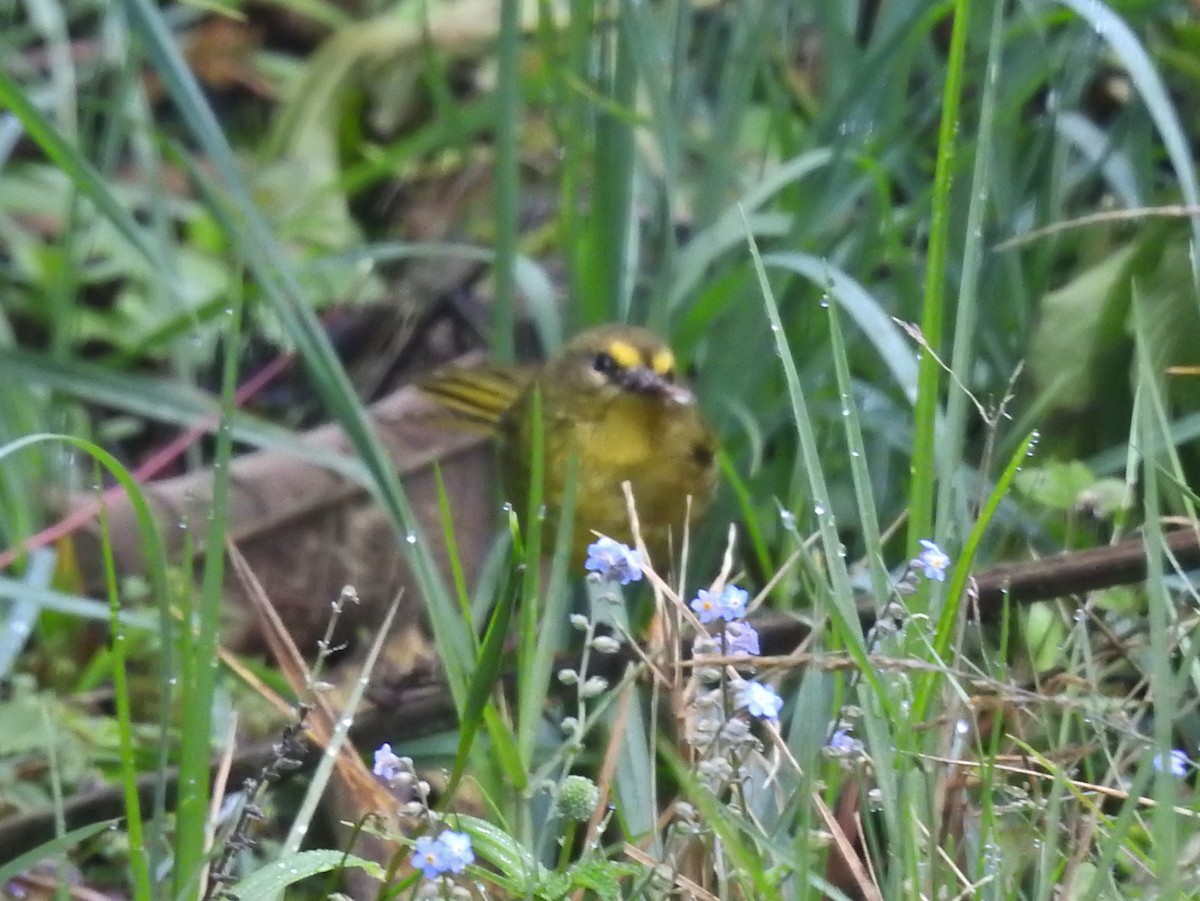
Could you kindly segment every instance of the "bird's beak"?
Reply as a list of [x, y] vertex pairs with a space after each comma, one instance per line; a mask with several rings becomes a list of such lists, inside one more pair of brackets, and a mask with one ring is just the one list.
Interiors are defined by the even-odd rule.
[[694, 394], [687, 388], [664, 379], [660, 374], [646, 366], [636, 366], [623, 371], [621, 379], [623, 387], [627, 390], [643, 394], [656, 394], [675, 404], [683, 406], [693, 404]]

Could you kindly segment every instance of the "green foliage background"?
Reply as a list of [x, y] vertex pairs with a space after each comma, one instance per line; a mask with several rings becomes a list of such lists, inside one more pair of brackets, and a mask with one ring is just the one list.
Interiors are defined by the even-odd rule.
[[[545, 352], [585, 324], [626, 319], [659, 329], [695, 371], [696, 386], [726, 448], [727, 484], [695, 555], [715, 574], [726, 522], [741, 524], [747, 580], [763, 585], [806, 535], [818, 549], [771, 594], [772, 606], [825, 610], [835, 624], [827, 643], [872, 669], [853, 619], [852, 587], [882, 586], [924, 538], [935, 538], [959, 563], [949, 586], [964, 586], [972, 566], [1107, 541], [1145, 527], [1152, 547], [1163, 515], [1191, 516], [1197, 382], [1165, 372], [1197, 362], [1200, 200], [1193, 157], [1200, 111], [1200, 25], [1187, 2], [826, 2], [822, 0], [329, 3], [319, 0], [204, 5], [35, 0], [0, 6], [0, 537], [13, 546], [50, 522], [43, 486], [79, 483], [84, 458], [154, 421], [179, 426], [222, 412], [225, 425], [205, 462], [228, 460], [231, 444], [286, 446], [284, 430], [231, 408], [236, 364], [251, 338], [300, 355], [327, 417], [343, 423], [357, 456], [353, 471], [379, 499], [401, 537], [415, 529], [409, 505], [317, 318], [322, 309], [394, 299], [399, 276], [431, 261], [482, 260], [490, 269], [483, 310], [495, 355], [512, 357], [516, 322], [531, 322]], [[1086, 627], [1048, 607], [1014, 618], [1010, 634], [960, 637], [956, 592], [922, 591], [911, 602], [931, 626], [897, 651], [941, 669], [939, 676], [851, 681], [808, 672], [792, 696], [789, 747], [814, 772], [839, 704], [861, 704], [893, 860], [873, 846], [884, 888], [944, 885], [908, 814], [933, 810], [930, 788], [903, 761], [946, 752], [948, 733], [911, 727], [954, 720], [958, 665], [1007, 681], [1059, 666], [1085, 675], [1090, 693], [1036, 723], [1051, 799], [1018, 827], [991, 811], [967, 844], [998, 897], [1048, 897], [1057, 884], [1130, 894], [1191, 890], [1192, 820], [1167, 814], [1179, 787], [1150, 775], [1144, 748], [1197, 747], [1195, 662], [1169, 573], [1155, 570], [1143, 595], [1093, 599], [1102, 613], [1128, 612], [1141, 639], [1130, 665], [1150, 688], [1104, 726], [1093, 719], [1104, 694]], [[200, 714], [182, 728], [181, 766], [203, 782], [216, 677], [211, 668], [222, 561], [214, 556], [192, 604], [200, 638], [166, 653], [163, 679]], [[465, 711], [480, 697], [471, 677], [481, 649], [420, 543], [410, 550], [457, 704]], [[1100, 813], [1073, 800], [1051, 750], [1092, 743], [1087, 782], [1140, 786], [1162, 805], [1142, 822], [1132, 801]], [[203, 795], [180, 811], [174, 888], [186, 892], [200, 859]], [[65, 620], [39, 620], [38, 641], [69, 645], [82, 617], [110, 618], [60, 584]], [[426, 191], [451, 225], [414, 241], [405, 203]], [[1010, 830], [1045, 842], [989, 871]], [[171, 634], [166, 561], [152, 554], [161, 628]], [[1099, 833], [1075, 857], [1057, 827], [1064, 816]], [[24, 596], [19, 567], [0, 586], [15, 612]], [[778, 860], [812, 823], [794, 811]], [[1104, 498], [1099, 519], [1080, 513], [1085, 492]], [[121, 757], [127, 786], [136, 768], [129, 734]], [[80, 675], [67, 670], [42, 684], [63, 691]], [[413, 318], [441, 298], [405, 297]], [[533, 691], [520, 716], [536, 721]], [[497, 763], [484, 785], [505, 782]], [[74, 435], [74, 444], [30, 435]]]

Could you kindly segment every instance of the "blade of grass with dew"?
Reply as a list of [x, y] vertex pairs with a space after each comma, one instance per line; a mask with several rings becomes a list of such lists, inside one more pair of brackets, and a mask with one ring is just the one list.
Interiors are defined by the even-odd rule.
[[[937, 445], [937, 413], [939, 404], [940, 366], [934, 355], [941, 351], [945, 313], [945, 277], [951, 227], [951, 185], [954, 175], [957, 133], [959, 129], [959, 108], [963, 90], [970, 0], [954, 0], [951, 37], [942, 100], [925, 276], [921, 331], [933, 353], [922, 353], [918, 362], [918, 388], [914, 413], [914, 439], [910, 471], [908, 548], [911, 556], [919, 551], [918, 539], [933, 535], [935, 465]], [[922, 592], [913, 597], [920, 604]]]
[[[998, 89], [1003, 42], [1004, 3], [994, 4], [979, 122], [966, 225], [962, 269], [955, 312], [953, 344], [951, 355], [951, 371], [962, 381], [973, 368], [976, 351], [980, 276], [984, 251], [983, 233], [996, 122], [996, 97]], [[942, 489], [938, 496], [934, 531], [929, 539], [941, 542], [951, 533], [950, 516], [955, 504], [958, 482], [953, 476], [961, 464], [968, 426], [969, 399], [964, 388], [949, 391], [946, 403], [945, 430], [938, 446], [936, 465]]]
[[[893, 589], [882, 553], [883, 543], [866, 463], [866, 454], [844, 340], [842, 336], [837, 303], [827, 305], [829, 313], [830, 338], [851, 472], [869, 572], [877, 610], [882, 609], [892, 597]], [[877, 775], [889, 826], [894, 827], [899, 817], [898, 794], [900, 783], [889, 723], [875, 716], [871, 704], [864, 704], [864, 729], [870, 745], [873, 764]], [[916, 862], [910, 855], [907, 862], [911, 873], [916, 869]], [[877, 698], [877, 702], [886, 709], [887, 701]]]
[[[349, 441], [371, 475], [371, 487], [399, 531], [419, 537], [416, 543], [399, 542], [418, 582], [455, 702], [461, 705], [466, 693], [470, 642], [452, 596], [446, 591], [428, 548], [419, 539], [421, 530], [390, 460], [378, 440], [346, 374], [305, 297], [305, 293], [257, 209], [243, 181], [234, 154], [159, 11], [150, 0], [124, 0], [126, 8], [187, 127], [207, 155], [236, 213], [232, 212], [209, 191], [210, 206], [235, 245], [241, 247], [247, 264], [307, 365], [316, 389], [332, 416], [343, 425]], [[193, 178], [202, 186], [209, 183], [184, 156]]]
[[[520, 785], [525, 778], [520, 756], [512, 739], [513, 731], [496, 707], [485, 702], [494, 695], [497, 669], [501, 664], [512, 612], [509, 608], [519, 594], [511, 567], [505, 567], [503, 582], [494, 590], [488, 590], [498, 583], [487, 575], [490, 568], [486, 567], [477, 587], [486, 593], [487, 605], [480, 608], [488, 623], [482, 649], [475, 637], [476, 616], [459, 557], [449, 502], [439, 467], [435, 467], [440, 512], [444, 526], [444, 536], [454, 584], [464, 621], [471, 623], [470, 636], [473, 642], [476, 662], [467, 703], [460, 717], [459, 738], [454, 767], [445, 796], [452, 797], [456, 785], [464, 773], [479, 715], [483, 717], [492, 743], [488, 753], [477, 755], [473, 778], [482, 785], [497, 789], [488, 793], [489, 797], [499, 795], [499, 785]], [[488, 649], [489, 640], [500, 641], [499, 649]], [[492, 670], [490, 677], [482, 675], [483, 670]]]
[[105, 587], [111, 611], [110, 628], [110, 659], [118, 741], [118, 751], [124, 807], [125, 828], [129, 842], [129, 868], [132, 893], [136, 901], [150, 901], [154, 897], [151, 879], [151, 862], [148, 852], [137, 782], [137, 758], [133, 735], [134, 728], [126, 654], [126, 633], [119, 619], [120, 601], [115, 562], [109, 535], [107, 516], [102, 508], [99, 518]]
[[230, 301], [223, 359], [219, 425], [217, 429], [212, 470], [212, 482], [198, 610], [185, 610], [183, 634], [187, 637], [181, 642], [180, 693], [186, 700], [181, 709], [179, 765], [179, 783], [192, 788], [179, 794], [176, 813], [174, 887], [176, 895], [194, 889], [206, 864], [206, 825], [209, 803], [209, 761], [211, 756], [213, 703], [218, 669], [216, 665], [225, 567], [225, 539], [228, 528], [229, 466], [232, 455], [232, 431], [230, 426], [237, 384], [238, 362], [241, 358], [243, 293], [236, 290]]
[[817, 509], [817, 519], [832, 586], [830, 610], [850, 653], [882, 698], [886, 696], [868, 661], [865, 645], [852, 599], [853, 593], [843, 557], [840, 552], [841, 543], [829, 513], [829, 493], [820, 464], [819, 451], [796, 368], [762, 258], [747, 223], [747, 237], [768, 318], [787, 384], [793, 419], [798, 435], [811, 497]]
[[866, 462], [866, 449], [863, 441], [858, 407], [854, 397], [852, 376], [836, 302], [827, 305], [829, 315], [830, 343], [838, 388], [850, 468], [858, 511], [858, 522], [867, 559], [869, 572], [877, 609], [881, 609], [892, 595], [892, 587], [882, 554], [883, 544], [875, 502], [872, 494], [871, 479]]

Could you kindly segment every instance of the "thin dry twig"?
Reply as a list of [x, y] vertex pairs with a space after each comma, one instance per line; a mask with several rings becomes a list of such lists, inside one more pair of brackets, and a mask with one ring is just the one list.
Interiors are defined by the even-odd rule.
[[1011, 249], [1065, 231], [1102, 223], [1128, 221], [1147, 218], [1189, 218], [1200, 214], [1200, 207], [1181, 205], [1165, 205], [1156, 207], [1146, 207], [1118, 210], [1103, 211], [1076, 218], [1055, 223], [1011, 237], [994, 245], [991, 249], [995, 252]]

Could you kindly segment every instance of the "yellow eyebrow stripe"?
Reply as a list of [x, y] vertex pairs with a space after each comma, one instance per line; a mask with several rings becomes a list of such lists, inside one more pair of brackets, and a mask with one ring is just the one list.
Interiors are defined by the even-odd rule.
[[665, 347], [654, 352], [650, 362], [654, 372], [661, 376], [666, 375], [675, 369], [675, 359], [673, 353]]
[[625, 341], [619, 340], [612, 342], [607, 351], [620, 369], [631, 369], [642, 364], [642, 358], [640, 352], [631, 344]]

